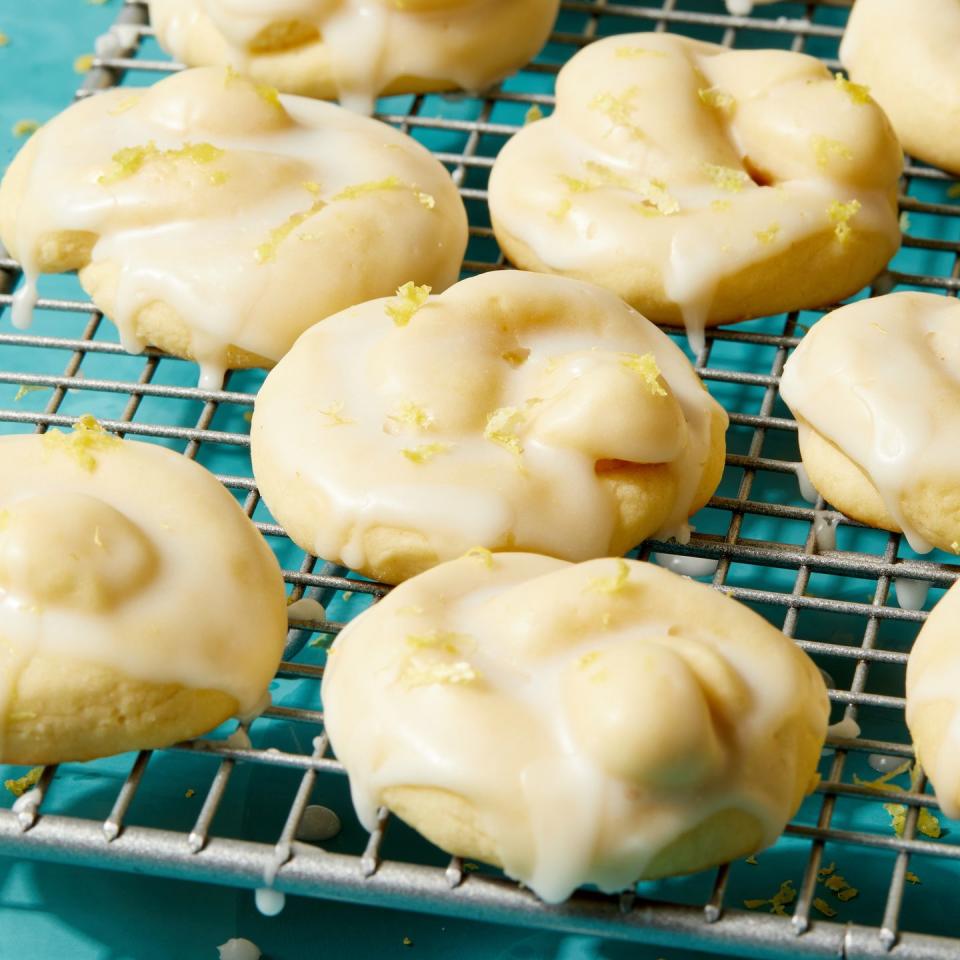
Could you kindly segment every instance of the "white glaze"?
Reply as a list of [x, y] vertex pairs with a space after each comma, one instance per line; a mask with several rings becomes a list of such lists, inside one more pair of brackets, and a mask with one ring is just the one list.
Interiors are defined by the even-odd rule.
[[811, 482], [807, 473], [802, 463], [798, 463], [795, 468], [797, 480], [801, 495], [808, 503], [816, 504], [819, 498], [819, 494]]
[[244, 938], [233, 938], [218, 947], [219, 955], [219, 960], [260, 960], [262, 954], [256, 944]]
[[0, 758], [12, 698], [21, 671], [37, 656], [70, 657], [116, 670], [120, 675], [147, 682], [180, 684], [188, 688], [221, 690], [235, 699], [241, 712], [258, 705], [279, 661], [285, 634], [283, 579], [274, 556], [230, 494], [202, 467], [162, 447], [94, 434], [93, 448], [76, 445], [88, 437], [81, 430], [68, 438], [54, 430], [45, 436], [0, 437], [0, 637]]
[[255, 903], [257, 908], [260, 913], [267, 917], [273, 917], [279, 915], [283, 910], [285, 906], [285, 894], [270, 888], [258, 888], [255, 892]]
[[[558, 107], [550, 117], [524, 127], [500, 152], [490, 180], [490, 206], [495, 228], [509, 249], [520, 243], [548, 270], [603, 280], [659, 322], [663, 296], [680, 308], [695, 353], [703, 347], [705, 323], [716, 321], [712, 307], [718, 286], [812, 239], [843, 261], [853, 231], [868, 230], [893, 252], [901, 240], [893, 198], [900, 161], [899, 149], [875, 103], [854, 101], [816, 58], [779, 51], [736, 51], [667, 34], [642, 33], [605, 38], [580, 51], [561, 71], [557, 86]], [[753, 315], [750, 300], [763, 283], [743, 279], [742, 311], [730, 321]], [[839, 234], [830, 214], [834, 204], [857, 202]], [[750, 176], [754, 166], [763, 171], [763, 186]], [[710, 105], [717, 95], [726, 106]]]
[[960, 306], [955, 299], [920, 293], [897, 293], [844, 306], [816, 324], [787, 361], [781, 380], [781, 395], [798, 420], [802, 449], [806, 431], [812, 430], [831, 442], [863, 471], [878, 492], [888, 513], [903, 531], [913, 549], [922, 553], [932, 548], [903, 509], [903, 495], [921, 481], [960, 483]]
[[[213, 67], [173, 75], [140, 94], [119, 88], [75, 104], [40, 130], [28, 143], [32, 156], [21, 196], [3, 198], [18, 211], [11, 234], [3, 239], [23, 264], [25, 283], [14, 299], [13, 318], [18, 327], [27, 325], [42, 246], [49, 234], [82, 230], [98, 236], [91, 254], [94, 269], [104, 261], [120, 265], [119, 279], [110, 312], [126, 349], [136, 353], [146, 345], [135, 324], [141, 310], [156, 299], [171, 306], [191, 330], [191, 352], [203, 365], [202, 387], [219, 388], [230, 344], [275, 363], [307, 326], [353, 303], [390, 293], [411, 278], [440, 290], [456, 280], [466, 241], [466, 215], [454, 184], [441, 164], [412, 139], [385, 125], [320, 102], [257, 90], [249, 81]], [[117, 165], [116, 156], [152, 144], [156, 151], [204, 150], [169, 160], [147, 152], [138, 169]]]
[[903, 765], [905, 760], [904, 756], [877, 754], [869, 754], [867, 760], [872, 769], [880, 773], [887, 773]]
[[[267, 379], [259, 395], [251, 429], [253, 467], [264, 499], [278, 518], [297, 512], [288, 494], [290, 480], [310, 484], [327, 507], [300, 546], [356, 569], [369, 569], [366, 533], [383, 526], [423, 532], [440, 560], [455, 557], [476, 546], [507, 550], [510, 544], [576, 560], [609, 554], [616, 532], [612, 494], [597, 477], [596, 462], [606, 460], [667, 464], [677, 484], [673, 510], [657, 536], [682, 536], [711, 449], [711, 420], [725, 415], [701, 385], [690, 364], [671, 340], [606, 290], [559, 278], [503, 271], [464, 281], [440, 296], [431, 297], [406, 326], [396, 326], [379, 300], [336, 315], [307, 332]], [[517, 409], [515, 435], [521, 454], [484, 436], [490, 415], [506, 408]], [[655, 389], [626, 363], [651, 354], [662, 375]], [[433, 418], [424, 428], [396, 420], [397, 411], [412, 402]], [[408, 459], [409, 453], [439, 443], [438, 452], [418, 463]], [[504, 360], [505, 352], [529, 350], [519, 366]]]
[[326, 618], [326, 611], [322, 604], [314, 599], [308, 597], [304, 597], [287, 606], [288, 619], [293, 620], [315, 622], [323, 622]]
[[830, 737], [844, 739], [855, 739], [860, 737], [861, 729], [858, 723], [851, 717], [846, 714], [842, 720], [828, 727], [827, 734]]
[[[411, 3], [395, 0], [150, 0], [151, 19], [159, 44], [187, 65], [223, 62], [296, 92], [338, 96], [344, 105], [370, 114], [376, 97], [385, 90], [407, 92], [425, 85], [480, 91], [532, 59], [542, 45], [557, 13], [558, 0], [431, 0]], [[257, 42], [274, 24], [294, 22], [316, 31], [293, 49], [258, 50]]]
[[712, 576], [716, 571], [719, 561], [716, 559], [658, 553], [654, 553], [653, 558], [657, 564], [675, 573], [693, 578]]
[[[549, 901], [559, 901], [584, 882], [615, 892], [631, 886], [655, 854], [715, 811], [731, 807], [748, 810], [763, 824], [765, 844], [775, 839], [813, 773], [827, 724], [827, 698], [815, 666], [790, 641], [734, 600], [649, 564], [605, 558], [576, 566], [531, 554], [495, 554], [489, 566], [474, 556], [447, 563], [401, 585], [345, 628], [332, 648], [322, 688], [327, 731], [336, 755], [348, 769], [355, 806], [365, 828], [373, 830], [384, 791], [396, 785], [435, 787], [470, 801], [506, 872]], [[803, 763], [775, 732], [784, 724], [791, 734], [810, 735]]]
[[816, 548], [821, 553], [836, 550], [836, 533], [839, 522], [838, 518], [818, 509], [814, 514], [813, 529]]
[[929, 590], [932, 585], [930, 581], [919, 580], [903, 577], [897, 577], [894, 581], [897, 602], [901, 608], [911, 610], [922, 610], [926, 602]]

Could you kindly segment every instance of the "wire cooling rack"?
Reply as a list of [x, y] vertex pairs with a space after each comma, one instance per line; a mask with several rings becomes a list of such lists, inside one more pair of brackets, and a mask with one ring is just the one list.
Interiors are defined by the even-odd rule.
[[[796, 426], [778, 397], [779, 375], [791, 350], [822, 311], [796, 313], [713, 331], [696, 360], [697, 371], [732, 414], [727, 469], [719, 493], [695, 520], [697, 531], [687, 546], [647, 542], [638, 555], [698, 557], [700, 577], [761, 612], [800, 644], [829, 675], [835, 721], [847, 721], [830, 740], [821, 765], [822, 780], [776, 846], [759, 857], [686, 878], [643, 884], [617, 898], [582, 890], [563, 906], [549, 908], [495, 871], [445, 857], [385, 814], [370, 836], [352, 818], [343, 770], [329, 752], [318, 703], [325, 641], [385, 589], [297, 551], [260, 503], [249, 465], [247, 423], [262, 372], [233, 373], [222, 391], [197, 389], [195, 366], [154, 352], [129, 358], [112, 329], [70, 278], [45, 278], [35, 327], [17, 332], [0, 316], [0, 422], [6, 432], [39, 432], [72, 424], [80, 413], [94, 411], [108, 430], [165, 444], [210, 467], [244, 505], [285, 566], [291, 599], [316, 598], [327, 607], [325, 620], [291, 620], [285, 658], [272, 689], [274, 705], [251, 726], [248, 742], [223, 730], [173, 749], [83, 764], [85, 791], [59, 789], [72, 767], [44, 769], [33, 805], [0, 800], [0, 854], [256, 888], [272, 883], [278, 891], [737, 955], [944, 958], [960, 955], [960, 924], [939, 902], [960, 877], [960, 835], [942, 817], [939, 839], [919, 833], [921, 808], [938, 812], [924, 779], [874, 786], [872, 768], [913, 758], [903, 718], [903, 679], [908, 650], [925, 615], [919, 600], [928, 608], [960, 574], [956, 559], [936, 553], [920, 559], [898, 537], [863, 528], [819, 502], [813, 507], [801, 498], [796, 475]], [[556, 70], [578, 49], [598, 36], [637, 30], [670, 30], [732, 46], [771, 46], [816, 54], [833, 68], [846, 14], [814, 3], [777, 3], [749, 18], [726, 16], [718, 0], [665, 0], [648, 3], [566, 0], [549, 46], [535, 63], [485, 97], [402, 97], [381, 101], [381, 118], [423, 141], [450, 168], [471, 213], [467, 273], [502, 267], [486, 211], [486, 181], [496, 153], [534, 105], [549, 112]], [[865, 296], [911, 287], [955, 295], [960, 285], [960, 214], [944, 173], [909, 162], [902, 185], [904, 249]], [[78, 98], [118, 84], [142, 85], [176, 69], [156, 48], [143, 3], [127, 1], [86, 76]], [[340, 835], [322, 845], [297, 839], [304, 811], [311, 802], [333, 807], [344, 821]], [[0, 251], [0, 311], [9, 306], [20, 268]], [[786, 879], [797, 896], [772, 899]], [[891, 828], [891, 811], [901, 813], [902, 836]], [[186, 808], [170, 802], [179, 793], [196, 799]]]

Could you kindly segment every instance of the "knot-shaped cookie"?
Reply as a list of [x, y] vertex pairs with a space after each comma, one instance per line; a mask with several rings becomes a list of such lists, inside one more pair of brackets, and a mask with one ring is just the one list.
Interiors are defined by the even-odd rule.
[[960, 131], [953, 119], [960, 114], [960, 67], [956, 54], [960, 40], [960, 7], [955, 0], [913, 0], [908, 5], [894, 0], [856, 0], [840, 48], [840, 59], [854, 81], [868, 86], [871, 94], [887, 113], [907, 154], [960, 175]]
[[496, 864], [548, 901], [560, 901], [583, 883], [618, 892], [643, 879], [694, 871], [753, 852], [775, 840], [812, 785], [829, 714], [826, 690], [816, 667], [791, 641], [744, 606], [701, 584], [641, 562], [603, 558], [576, 566], [540, 555], [476, 553], [438, 567], [404, 584], [344, 629], [332, 648], [322, 687], [326, 727], [333, 749], [349, 774], [354, 803], [362, 823], [371, 830], [385, 805], [450, 854]]
[[457, 279], [467, 235], [465, 210], [453, 182], [441, 164], [412, 139], [387, 126], [316, 101], [279, 95], [228, 70], [207, 67], [172, 76], [145, 90], [117, 89], [76, 103], [34, 135], [13, 162], [0, 187], [0, 236], [24, 268], [25, 282], [14, 302], [14, 323], [27, 325], [37, 273], [77, 269], [84, 288], [118, 327], [125, 347], [135, 352], [150, 344], [201, 362], [203, 386], [219, 387], [225, 368], [275, 364], [307, 326], [354, 303], [389, 293], [409, 278], [442, 289]]
[[837, 509], [862, 522], [905, 535], [913, 548], [922, 553], [934, 547], [960, 553], [960, 306], [955, 299], [932, 294], [905, 292], [853, 303], [828, 314], [809, 331], [786, 364], [781, 381], [781, 395], [797, 419], [803, 465], [814, 487]]
[[477, 92], [488, 87], [529, 62], [544, 45], [556, 16], [560, 0], [295, 0], [254, 0], [239, 5], [233, 0], [149, 0], [151, 22], [162, 47], [187, 66], [228, 65], [288, 92], [324, 98], [339, 98], [345, 105], [369, 114], [378, 95], [460, 89]]
[[871, 280], [900, 245], [895, 189], [903, 160], [899, 145], [881, 110], [859, 87], [832, 76], [816, 58], [785, 51], [735, 51], [677, 36], [647, 33], [612, 36], [586, 47], [565, 66], [558, 77], [556, 113], [517, 132], [500, 153], [490, 179], [490, 208], [496, 235], [506, 255], [519, 267], [591, 280], [609, 287], [655, 322], [685, 322], [694, 347], [703, 343], [703, 327], [837, 301]]
[[917, 759], [934, 787], [940, 807], [945, 815], [954, 820], [960, 818], [960, 731], [957, 720], [960, 709], [960, 653], [957, 642], [957, 625], [960, 618], [960, 584], [955, 584], [936, 605], [921, 629], [911, 651], [906, 674], [906, 719], [915, 748]]
[[258, 397], [251, 429], [252, 461], [260, 491], [274, 516], [303, 549], [394, 584], [474, 546], [495, 550], [528, 550], [576, 560], [625, 552], [649, 535], [688, 537], [687, 518], [707, 501], [721, 478], [727, 415], [705, 390], [688, 361], [664, 334], [607, 290], [561, 278], [502, 270], [462, 282], [438, 297], [408, 283], [395, 298], [362, 304], [310, 329], [267, 379]]
[[83, 417], [71, 433], [0, 437], [0, 742], [0, 763], [42, 764], [82, 760], [135, 749], [161, 747], [205, 732], [231, 716], [253, 712], [262, 700], [282, 654], [287, 622], [284, 585], [278, 564], [259, 533], [229, 493], [203, 467], [158, 445], [123, 441], [104, 432], [92, 417]]

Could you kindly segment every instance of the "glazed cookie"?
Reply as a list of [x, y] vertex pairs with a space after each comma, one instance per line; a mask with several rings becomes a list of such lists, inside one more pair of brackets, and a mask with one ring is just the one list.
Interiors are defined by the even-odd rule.
[[859, 289], [881, 269], [900, 244], [895, 188], [903, 160], [899, 146], [881, 110], [858, 87], [833, 78], [818, 59], [785, 51], [737, 51], [668, 34], [645, 33], [610, 37], [587, 46], [562, 69], [557, 82], [557, 110], [549, 118], [527, 125], [506, 144], [495, 164], [490, 183], [490, 208], [496, 235], [505, 254], [519, 267], [596, 281], [613, 290], [655, 322], [685, 322], [693, 345], [702, 345], [704, 327], [835, 301]]
[[956, 441], [960, 434], [960, 306], [955, 299], [932, 294], [909, 292], [860, 301], [838, 309], [816, 323], [784, 366], [780, 391], [798, 421], [800, 448], [804, 467], [814, 487], [836, 508], [863, 523], [905, 534], [913, 549], [923, 553], [933, 546], [960, 553], [960, 455]]
[[960, 744], [957, 722], [960, 687], [960, 658], [958, 654], [957, 625], [960, 620], [960, 584], [955, 584], [933, 609], [914, 643], [907, 666], [906, 683], [906, 719], [913, 740], [917, 758], [934, 787], [940, 806], [946, 816], [952, 819], [960, 819]]
[[149, 0], [151, 20], [161, 46], [186, 65], [228, 65], [288, 92], [323, 98], [339, 98], [346, 105], [370, 113], [377, 95], [462, 89], [472, 91], [483, 90], [528, 63], [542, 48], [556, 17], [560, 0], [301, 0], [256, 0], [239, 4], [234, 0]]
[[869, 85], [870, 92], [887, 113], [905, 149], [910, 155], [960, 175], [960, 132], [953, 120], [960, 112], [960, 64], [956, 55], [960, 40], [960, 5], [954, 0], [912, 0], [908, 5], [896, 0], [856, 0], [840, 49], [840, 60], [855, 81]]
[[750, 854], [774, 842], [816, 780], [817, 763], [826, 732], [829, 700], [817, 667], [791, 641], [747, 608], [704, 585], [638, 561], [602, 559], [576, 565], [532, 554], [475, 554], [440, 566], [401, 586], [343, 630], [332, 649], [322, 684], [326, 728], [335, 752], [349, 774], [355, 808], [366, 829], [375, 827], [378, 807], [385, 806], [450, 854], [494, 864], [550, 902], [559, 902], [584, 883], [617, 893], [638, 881], [694, 871]]
[[43, 764], [83, 760], [136, 749], [158, 748], [206, 732], [231, 716], [257, 712], [280, 660], [287, 626], [284, 584], [276, 559], [242, 509], [210, 473], [186, 458], [153, 444], [123, 441], [104, 432], [91, 417], [83, 417], [72, 433], [0, 437], [0, 698], [0, 763]]
[[115, 89], [78, 102], [35, 134], [15, 159], [0, 187], [0, 238], [23, 267], [26, 281], [14, 300], [14, 324], [28, 324], [37, 273], [75, 270], [96, 304], [118, 325], [124, 345], [133, 352], [149, 344], [201, 362], [203, 386], [218, 387], [226, 368], [273, 365], [308, 326], [348, 306], [390, 292], [410, 277], [441, 290], [456, 280], [466, 244], [466, 214], [455, 186], [442, 165], [412, 139], [385, 125], [318, 101], [278, 95], [222, 68], [204, 68], [172, 76], [145, 90]]
[[663, 333], [606, 290], [563, 278], [499, 271], [461, 282], [439, 297], [409, 283], [394, 299], [374, 301], [343, 312], [308, 331], [268, 377], [258, 397], [251, 429], [252, 461], [259, 489], [273, 514], [301, 548], [393, 584], [477, 545], [496, 551], [525, 550], [577, 560], [627, 551], [649, 535], [689, 537], [687, 518], [707, 502], [719, 482], [724, 461], [726, 414], [704, 389], [687, 359]]

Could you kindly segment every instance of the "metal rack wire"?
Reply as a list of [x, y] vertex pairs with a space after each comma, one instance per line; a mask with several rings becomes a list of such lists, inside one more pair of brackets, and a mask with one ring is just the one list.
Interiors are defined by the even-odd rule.
[[[310, 746], [303, 751], [236, 747], [222, 740], [203, 739], [173, 748], [216, 764], [196, 818], [183, 832], [130, 822], [129, 815], [155, 754], [138, 754], [102, 820], [44, 810], [57, 770], [47, 767], [38, 784], [39, 803], [0, 812], [0, 854], [253, 887], [272, 877], [279, 891], [626, 939], [755, 956], [956, 958], [960, 940], [924, 929], [900, 929], [910, 858], [948, 865], [960, 859], [960, 845], [917, 836], [919, 809], [937, 807], [922, 779], [912, 788], [887, 793], [847, 779], [848, 770], [867, 754], [912, 758], [903, 720], [902, 679], [910, 643], [926, 613], [893, 605], [891, 593], [898, 578], [918, 579], [944, 589], [960, 576], [958, 564], [911, 558], [898, 536], [871, 533], [821, 504], [804, 505], [795, 494], [795, 424], [778, 405], [778, 378], [808, 316], [792, 314], [783, 319], [713, 331], [696, 361], [698, 371], [730, 408], [732, 433], [724, 486], [708, 507], [710, 522], [685, 546], [648, 542], [640, 552], [697, 556], [717, 561], [712, 585], [760, 609], [840, 680], [830, 685], [833, 704], [881, 734], [829, 741], [832, 751], [816, 795], [786, 832], [791, 869], [799, 879], [790, 917], [746, 911], [730, 897], [731, 865], [712, 871], [699, 903], [680, 902], [665, 888], [645, 885], [618, 898], [582, 891], [561, 907], [546, 907], [517, 885], [453, 859], [443, 867], [384, 854], [388, 815], [357, 852], [336, 852], [295, 839], [303, 813], [313, 795], [322, 800], [344, 771], [329, 754], [320, 711], [302, 706], [273, 706], [264, 718], [305, 729]], [[78, 337], [0, 331], [0, 360], [13, 347], [46, 362], [0, 373], [0, 384], [52, 390], [42, 411], [0, 406], [0, 422], [41, 431], [75, 422], [66, 400], [111, 393], [127, 399], [119, 416], [102, 420], [109, 431], [165, 441], [195, 459], [211, 448], [235, 454], [241, 471], [217, 476], [238, 495], [264, 535], [296, 559], [284, 573], [295, 600], [306, 593], [331, 604], [351, 593], [380, 596], [386, 588], [349, 578], [347, 572], [291, 550], [282, 530], [265, 515], [250, 473], [245, 431], [223, 427], [220, 414], [251, 409], [256, 385], [212, 391], [164, 382], [167, 368], [184, 362], [152, 352], [140, 359], [137, 377], [84, 375], [94, 359], [111, 364], [126, 355], [93, 305], [83, 300], [46, 298], [39, 308], [87, 318]], [[660, 4], [567, 0], [547, 55], [524, 71], [549, 87], [560, 63], [597, 36], [630, 30], [685, 30], [732, 46], [753, 40], [800, 51], [813, 48], [831, 67], [842, 28], [815, 3], [782, 4], [789, 16], [730, 17], [716, 0], [661, 0]], [[497, 149], [518, 126], [528, 106], [552, 107], [552, 94], [517, 92], [508, 84], [475, 101], [473, 117], [452, 117], [429, 107], [430, 98], [414, 97], [381, 118], [417, 136], [440, 132], [447, 138], [437, 155], [450, 169], [471, 211], [471, 244], [466, 271], [497, 269], [503, 265], [485, 218], [485, 182]], [[903, 183], [902, 210], [947, 226], [934, 237], [905, 236], [905, 249], [950, 265], [920, 273], [892, 269], [875, 283], [873, 294], [906, 285], [954, 294], [960, 287], [960, 237], [948, 238], [960, 207], [916, 195], [914, 186], [947, 181], [945, 174], [910, 162]], [[825, 918], [813, 909], [827, 845], [847, 856], [871, 850], [889, 855], [876, 921], [860, 923]], [[242, 766], [261, 779], [285, 771], [298, 778], [278, 833], [269, 840], [223, 835], [214, 827], [233, 775]], [[97, 56], [77, 96], [89, 96], [111, 85], [178, 69], [169, 61], [145, 58], [141, 47], [151, 36], [144, 4], [128, 0], [118, 15], [111, 56]], [[298, 680], [316, 706], [322, 667], [301, 657], [315, 633], [337, 633], [340, 621], [293, 621], [279, 678]], [[902, 837], [873, 823], [858, 824], [856, 813], [886, 802], [907, 807]], [[826, 638], [805, 619], [811, 615], [855, 625], [857, 632]], [[190, 423], [152, 415], [163, 405], [187, 402], [200, 411]], [[818, 549], [817, 521], [838, 524], [843, 549]], [[18, 265], [0, 251], [0, 291], [10, 291], [18, 278]], [[41, 373], [53, 356], [66, 358], [61, 373]], [[11, 303], [10, 292], [1, 292], [0, 310]]]

